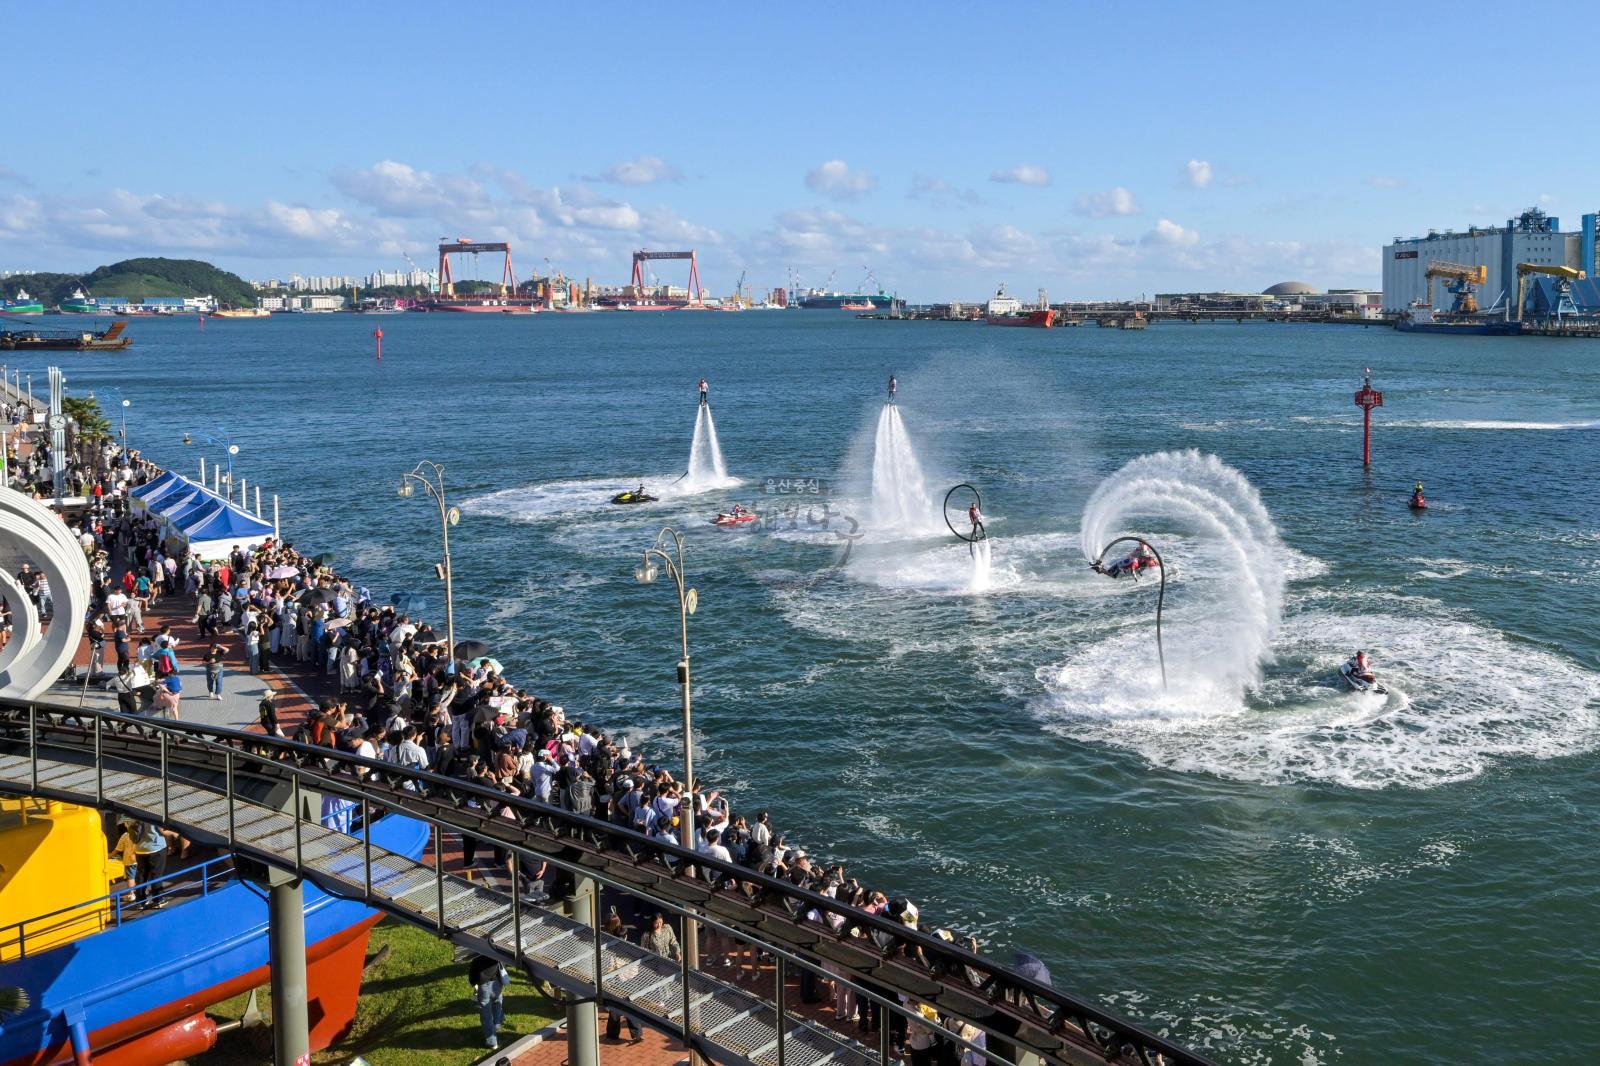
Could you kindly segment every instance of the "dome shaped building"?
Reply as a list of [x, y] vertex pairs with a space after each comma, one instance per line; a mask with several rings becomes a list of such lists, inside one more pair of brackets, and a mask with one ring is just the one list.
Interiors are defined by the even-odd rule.
[[1319, 291], [1312, 286], [1302, 282], [1294, 281], [1286, 281], [1272, 285], [1263, 291], [1263, 295], [1271, 297], [1278, 297], [1314, 295]]

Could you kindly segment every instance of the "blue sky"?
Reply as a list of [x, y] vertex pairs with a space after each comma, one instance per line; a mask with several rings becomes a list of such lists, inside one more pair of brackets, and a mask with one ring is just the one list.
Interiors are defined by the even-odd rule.
[[1571, 227], [1599, 202], [1600, 149], [1589, 139], [1558, 140], [1572, 84], [1550, 81], [1547, 49], [1493, 47], [1503, 6], [1358, 4], [727, 5], [288, 4], [188, 4], [13, 7], [7, 14], [8, 53], [10, 132], [0, 148], [0, 269], [84, 270], [132, 254], [194, 255], [251, 277], [404, 269], [402, 252], [431, 265], [439, 236], [511, 240], [522, 277], [550, 263], [574, 276], [625, 282], [632, 248], [696, 247], [707, 286], [725, 293], [743, 269], [759, 292], [798, 272], [803, 285], [855, 286], [869, 266], [885, 286], [914, 301], [982, 297], [1001, 281], [1023, 296], [1044, 285], [1056, 300], [1210, 288], [1258, 289], [1289, 277], [1322, 286], [1377, 286], [1380, 244], [1399, 234], [1498, 222], [1537, 202]]

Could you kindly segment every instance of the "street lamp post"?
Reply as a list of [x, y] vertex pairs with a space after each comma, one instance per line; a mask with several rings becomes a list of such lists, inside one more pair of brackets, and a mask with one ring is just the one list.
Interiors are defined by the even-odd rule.
[[[661, 572], [653, 560], [658, 558], [676, 587], [680, 611], [680, 660], [676, 668], [681, 691], [685, 784], [686, 795], [680, 807], [680, 842], [683, 848], [691, 852], [695, 850], [695, 813], [690, 656], [687, 639], [687, 618], [696, 612], [698, 601], [697, 589], [687, 587], [684, 571], [684, 544], [682, 535], [669, 527], [660, 531], [651, 547], [645, 550], [642, 562], [634, 569], [634, 577], [642, 584], [652, 584]], [[697, 923], [687, 916], [684, 925], [684, 950], [690, 970], [699, 969]], [[675, 551], [667, 552], [669, 542]]]
[[[223, 446], [227, 459], [227, 468], [228, 500], [232, 500], [233, 473], [232, 464], [233, 458], [239, 451], [239, 446], [232, 442], [226, 430], [219, 427], [217, 435], [203, 433], [199, 435], [206, 443]], [[194, 439], [190, 433], [184, 433], [183, 444], [194, 444]], [[124, 420], [126, 408], [130, 405], [129, 401], [123, 400]], [[124, 422], [124, 446], [126, 447], [125, 421]]]
[[420, 484], [436, 502], [440, 513], [443, 559], [442, 569], [445, 592], [447, 639], [453, 663], [456, 645], [453, 624], [453, 577], [449, 544], [449, 528], [460, 521], [460, 510], [446, 503], [444, 469], [440, 464], [422, 459], [413, 470], [403, 474], [396, 493], [403, 498], [413, 496], [416, 485]]

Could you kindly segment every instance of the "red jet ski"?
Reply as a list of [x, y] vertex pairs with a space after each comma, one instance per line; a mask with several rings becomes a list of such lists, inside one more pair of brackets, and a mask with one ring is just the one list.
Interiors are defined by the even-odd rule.
[[1408, 505], [1411, 510], [1418, 511], [1426, 510], [1429, 506], [1423, 497], [1414, 495], [1409, 501]]
[[712, 520], [714, 525], [725, 527], [736, 527], [759, 521], [759, 515], [737, 504], [731, 511], [720, 513]]

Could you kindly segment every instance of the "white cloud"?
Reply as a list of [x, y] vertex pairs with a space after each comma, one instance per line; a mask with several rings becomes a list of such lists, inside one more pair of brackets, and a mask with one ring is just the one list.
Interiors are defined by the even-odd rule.
[[1559, 198], [1552, 194], [1548, 193], [1541, 193], [1538, 199], [1538, 206], [1543, 207], [1549, 207], [1554, 206], [1559, 202]]
[[473, 178], [463, 175], [437, 177], [428, 171], [416, 169], [407, 164], [384, 159], [370, 167], [357, 170], [337, 170], [330, 176], [334, 186], [351, 198], [387, 215], [403, 217], [419, 217], [427, 215], [442, 215], [483, 204], [486, 198], [483, 187]]
[[835, 159], [825, 162], [808, 172], [805, 178], [806, 187], [838, 201], [856, 201], [871, 193], [877, 186], [878, 182], [875, 176], [865, 171], [852, 169], [844, 161]]
[[1201, 189], [1208, 187], [1213, 182], [1213, 168], [1208, 161], [1190, 159], [1185, 165], [1182, 172], [1182, 183], [1192, 188]]
[[589, 180], [627, 186], [636, 186], [680, 180], [682, 176], [678, 170], [658, 157], [649, 155], [643, 155], [633, 159], [620, 162], [609, 168], [600, 175], [587, 178]]
[[1405, 183], [1403, 179], [1390, 175], [1372, 175], [1367, 180], [1372, 187], [1383, 190], [1394, 190], [1402, 188]]
[[1077, 214], [1094, 217], [1130, 216], [1138, 214], [1140, 209], [1132, 193], [1124, 187], [1116, 187], [1108, 191], [1085, 194], [1077, 198], [1074, 209]]
[[1048, 186], [1051, 182], [1051, 176], [1046, 168], [1028, 164], [1023, 164], [1007, 169], [993, 171], [990, 176], [990, 182], [1013, 184], [1019, 184], [1037, 187]]
[[940, 178], [918, 175], [913, 178], [911, 188], [907, 195], [910, 200], [927, 199], [935, 208], [946, 209], [980, 205], [983, 202], [975, 190], [967, 187], [960, 187]]
[[1144, 245], [1185, 247], [1193, 246], [1199, 242], [1199, 234], [1167, 219], [1163, 218], [1158, 223], [1140, 239]]

